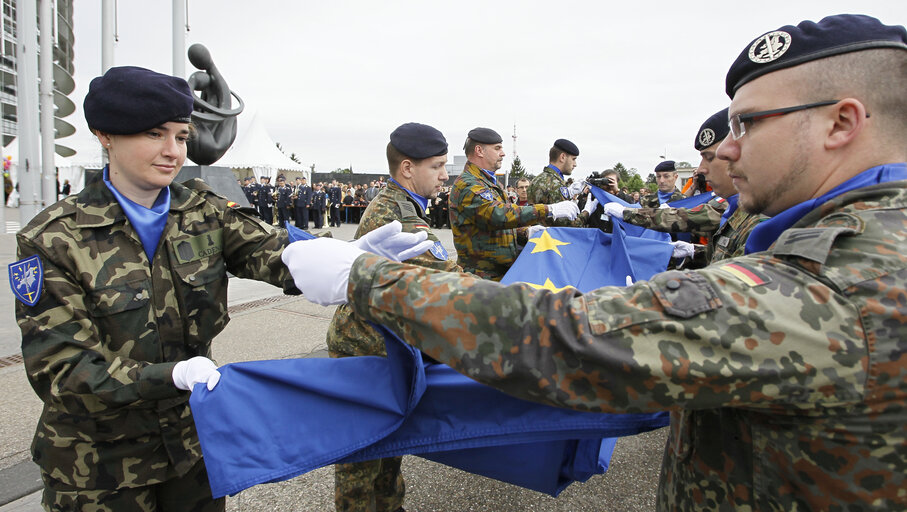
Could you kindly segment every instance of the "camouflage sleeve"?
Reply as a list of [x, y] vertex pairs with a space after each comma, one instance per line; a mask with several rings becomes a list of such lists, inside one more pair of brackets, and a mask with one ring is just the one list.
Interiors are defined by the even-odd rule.
[[224, 203], [224, 254], [228, 272], [239, 277], [260, 280], [282, 288], [287, 294], [298, 294], [289, 271], [282, 261], [281, 256], [283, 250], [289, 242], [286, 230], [273, 227], [261, 221], [252, 209], [227, 207]]
[[721, 216], [727, 208], [726, 202], [717, 203], [713, 201], [693, 208], [626, 208], [623, 217], [626, 222], [649, 229], [668, 233], [685, 232], [707, 235], [714, 233], [720, 225]]
[[520, 206], [505, 203], [496, 197], [490, 200], [483, 198], [480, 194], [487, 190], [476, 184], [456, 191], [457, 198], [452, 190], [452, 204], [456, 204], [460, 216], [465, 216], [474, 220], [475, 225], [480, 229], [487, 231], [494, 231], [504, 229], [510, 229], [544, 222], [547, 215], [547, 206], [540, 204], [525, 206]]
[[[42, 250], [22, 237], [18, 238], [18, 255], [20, 259], [38, 255], [44, 268], [43, 292], [38, 302], [32, 307], [16, 301], [16, 317], [22, 332], [22, 349], [27, 375], [37, 395], [45, 402], [62, 404], [66, 410], [92, 412], [178, 396], [181, 392], [172, 383], [171, 375], [174, 363], [152, 363], [130, 359], [121, 356], [108, 360], [105, 356], [104, 340], [92, 320], [86, 292], [76, 278], [55, 262], [50, 253]], [[129, 305], [122, 302], [110, 304], [96, 314], [111, 314], [124, 311]]]
[[703, 408], [730, 406], [770, 407], [773, 403], [822, 405], [860, 400], [867, 377], [868, 355], [858, 309], [833, 289], [807, 274], [782, 265], [766, 264], [770, 257], [733, 259], [737, 267], [715, 266], [698, 271], [665, 273], [626, 288], [606, 287], [584, 295], [572, 288], [556, 293], [519, 284], [507, 286], [462, 274], [438, 273], [365, 255], [357, 259], [351, 273], [349, 293], [351, 305], [361, 317], [388, 326], [409, 343], [469, 377], [521, 398], [574, 409], [607, 412], [650, 412], [674, 407]]

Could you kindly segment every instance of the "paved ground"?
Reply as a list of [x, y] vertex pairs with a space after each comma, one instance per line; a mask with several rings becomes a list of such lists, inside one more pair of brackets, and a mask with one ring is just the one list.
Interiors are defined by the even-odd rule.
[[[410, 512], [449, 511], [501, 512], [548, 511], [645, 511], [654, 509], [654, 495], [665, 434], [662, 430], [619, 440], [609, 471], [582, 484], [574, 484], [556, 498], [467, 473], [415, 457], [404, 458], [404, 473], [407, 483], [406, 507]], [[214, 342], [214, 355], [218, 363], [265, 359], [326, 356], [324, 339], [333, 309], [315, 305], [300, 297], [284, 297], [277, 288], [258, 282], [232, 278], [229, 287], [230, 323]], [[31, 463], [28, 448], [42, 406], [28, 385], [22, 364], [15, 361], [21, 340], [13, 312], [13, 296], [9, 289], [7, 272], [3, 271], [4, 287], [0, 294], [0, 387], [0, 475], [0, 512], [33, 512], [41, 510], [36, 467]], [[228, 499], [228, 511], [333, 511], [333, 470], [328, 466], [285, 482], [257, 486]], [[0, 262], [5, 266], [15, 260], [15, 240], [12, 234], [0, 234]], [[355, 226], [346, 225], [332, 230], [338, 238], [351, 239]], [[454, 253], [450, 230], [438, 230], [437, 234], [449, 251]], [[11, 229], [16, 227], [18, 211], [6, 208], [4, 217]]]

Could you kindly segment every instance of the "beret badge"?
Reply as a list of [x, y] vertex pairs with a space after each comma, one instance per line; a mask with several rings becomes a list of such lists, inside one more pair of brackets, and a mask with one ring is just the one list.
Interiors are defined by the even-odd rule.
[[791, 38], [790, 34], [784, 31], [773, 31], [762, 36], [756, 39], [749, 48], [748, 55], [750, 60], [755, 63], [762, 64], [774, 61], [781, 57], [791, 46]]
[[701, 146], [706, 147], [710, 146], [714, 142], [716, 137], [714, 131], [710, 128], [705, 128], [700, 132], [699, 137], [699, 142]]

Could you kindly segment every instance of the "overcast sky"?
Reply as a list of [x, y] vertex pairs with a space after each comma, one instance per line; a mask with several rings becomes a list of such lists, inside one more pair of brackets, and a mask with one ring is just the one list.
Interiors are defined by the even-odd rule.
[[[728, 105], [724, 80], [728, 67], [747, 44], [758, 35], [784, 25], [844, 12], [870, 14], [889, 24], [907, 24], [907, 0], [741, 2], [472, 1], [372, 1], [300, 2], [268, 0], [189, 0], [187, 45], [204, 43], [231, 88], [245, 100], [246, 112], [240, 116], [240, 129], [255, 114], [262, 117], [272, 138], [320, 173], [352, 165], [356, 172], [387, 172], [384, 151], [390, 132], [401, 123], [413, 121], [434, 125], [444, 133], [450, 145], [449, 158], [461, 154], [466, 132], [477, 125], [493, 128], [504, 137], [507, 169], [513, 154], [513, 127], [518, 135], [516, 151], [529, 172], [537, 173], [547, 162], [547, 152], [556, 138], [569, 138], [581, 149], [576, 176], [611, 167], [617, 162], [639, 170], [644, 179], [665, 154], [669, 159], [699, 163], [692, 143], [698, 127], [707, 117]], [[171, 0], [118, 0], [115, 65], [137, 65], [172, 74]], [[80, 108], [90, 79], [100, 74], [100, 0], [76, 2], [74, 13], [76, 89], [71, 96], [80, 109], [67, 119], [78, 127], [76, 136], [60, 141], [86, 153], [96, 151]], [[196, 69], [186, 61], [187, 76]]]

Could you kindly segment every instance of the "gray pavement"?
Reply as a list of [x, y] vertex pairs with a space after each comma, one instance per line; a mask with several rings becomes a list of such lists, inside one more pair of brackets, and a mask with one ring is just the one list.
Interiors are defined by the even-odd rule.
[[[544, 511], [646, 511], [654, 509], [656, 484], [665, 437], [665, 429], [622, 439], [617, 444], [610, 470], [581, 484], [574, 484], [556, 498], [467, 473], [413, 456], [405, 457], [403, 469], [407, 484], [406, 509], [411, 512], [446, 511], [505, 512]], [[231, 321], [214, 342], [214, 357], [219, 364], [251, 360], [326, 356], [325, 336], [334, 308], [315, 305], [300, 297], [283, 296], [278, 288], [259, 282], [231, 277], [228, 292]], [[3, 265], [4, 291], [0, 292], [0, 378], [0, 460], [0, 512], [40, 512], [40, 484], [36, 466], [30, 461], [29, 446], [42, 406], [26, 380], [23, 365], [2, 358], [19, 355], [21, 339], [13, 314], [14, 297], [9, 290], [7, 265], [15, 260], [15, 240], [13, 234], [0, 234], [0, 261]], [[228, 499], [227, 511], [333, 511], [333, 468], [325, 467], [284, 482], [256, 486]], [[336, 238], [351, 239], [355, 230], [354, 224], [330, 229]], [[448, 251], [454, 254], [451, 232], [443, 229], [435, 231]], [[18, 211], [6, 208], [6, 222], [18, 220]]]

